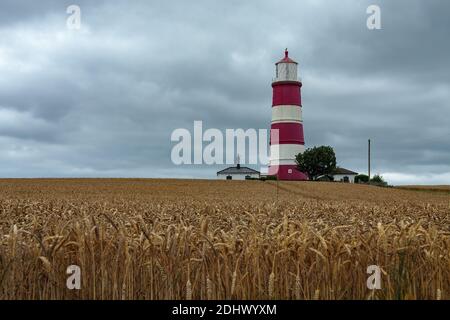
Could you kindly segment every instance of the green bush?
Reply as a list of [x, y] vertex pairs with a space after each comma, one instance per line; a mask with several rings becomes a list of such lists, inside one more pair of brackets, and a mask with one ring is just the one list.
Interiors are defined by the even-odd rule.
[[355, 177], [355, 183], [368, 183], [369, 181], [369, 176], [364, 174], [360, 174]]
[[375, 175], [370, 181], [370, 182], [381, 183], [385, 183], [385, 182], [382, 176], [380, 175]]
[[370, 180], [370, 184], [372, 185], [381, 186], [387, 186], [388, 184], [384, 179], [382, 176], [377, 174]]
[[277, 179], [278, 181], [277, 176], [269, 176], [261, 178], [258, 180], [265, 181], [277, 181]]

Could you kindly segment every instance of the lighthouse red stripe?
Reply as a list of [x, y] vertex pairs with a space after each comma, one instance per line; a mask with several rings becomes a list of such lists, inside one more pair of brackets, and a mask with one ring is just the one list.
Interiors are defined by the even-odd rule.
[[282, 165], [280, 166], [271, 166], [269, 169], [269, 175], [273, 175], [278, 177], [278, 179], [288, 181], [297, 181], [308, 180], [308, 176], [306, 174], [299, 171], [298, 170], [296, 165]]
[[300, 85], [295, 83], [289, 84], [291, 83], [284, 83], [286, 84], [273, 85], [273, 106], [284, 105], [296, 105], [301, 106], [301, 102]]
[[279, 136], [279, 144], [304, 144], [303, 124], [299, 123], [274, 123], [271, 127], [271, 143], [276, 144], [275, 141], [276, 140], [274, 135], [275, 131], [272, 130], [278, 130]]

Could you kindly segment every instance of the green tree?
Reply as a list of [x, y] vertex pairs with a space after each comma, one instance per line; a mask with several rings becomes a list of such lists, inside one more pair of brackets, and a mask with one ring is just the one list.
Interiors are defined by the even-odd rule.
[[296, 161], [298, 170], [307, 174], [311, 180], [315, 180], [319, 176], [327, 174], [332, 174], [336, 167], [336, 158], [335, 153], [332, 147], [328, 146], [321, 146], [308, 149], [303, 153], [296, 155]]

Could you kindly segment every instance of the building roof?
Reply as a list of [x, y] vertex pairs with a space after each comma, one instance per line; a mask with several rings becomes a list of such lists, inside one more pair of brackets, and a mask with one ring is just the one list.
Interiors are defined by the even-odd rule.
[[235, 167], [230, 167], [221, 171], [217, 172], [217, 175], [222, 174], [220, 175], [237, 174], [247, 175], [250, 174], [260, 174], [260, 172], [247, 167], [244, 167], [239, 166]]
[[293, 60], [289, 58], [288, 54], [289, 54], [288, 50], [286, 48], [285, 53], [285, 57], [283, 59], [276, 63], [277, 65], [281, 63], [292, 63], [299, 64]]
[[360, 174], [353, 171], [343, 168], [338, 167], [334, 170], [333, 175], [335, 175], [339, 174], [344, 175], [356, 175]]

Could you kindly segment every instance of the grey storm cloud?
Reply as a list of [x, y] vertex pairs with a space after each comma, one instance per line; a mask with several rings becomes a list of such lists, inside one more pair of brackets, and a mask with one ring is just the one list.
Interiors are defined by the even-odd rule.
[[[391, 183], [450, 183], [450, 177], [450, 83], [449, 0], [358, 1], [347, 0], [334, 4], [324, 0], [243, 2], [239, 1], [16, 1], [9, 0], [0, 2], [0, 177], [90, 176], [213, 178], [217, 167], [201, 166], [174, 166], [170, 160], [172, 131], [178, 128], [192, 129], [194, 120], [203, 120], [205, 128], [268, 128], [271, 115], [271, 81], [274, 71], [274, 63], [282, 57], [284, 48], [288, 47], [293, 58], [299, 62], [302, 85], [306, 146], [333, 145], [340, 165], [361, 172], [366, 172], [367, 138], [373, 139], [374, 171], [384, 175]], [[370, 31], [366, 26], [367, 8], [371, 3], [381, 7], [382, 29]], [[66, 8], [73, 3], [81, 8], [81, 30], [68, 30]]]

